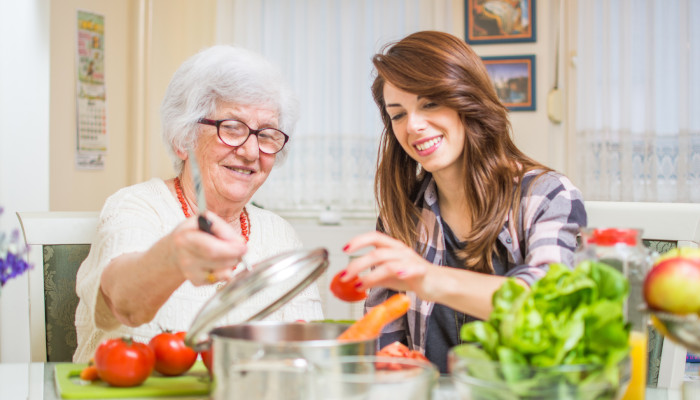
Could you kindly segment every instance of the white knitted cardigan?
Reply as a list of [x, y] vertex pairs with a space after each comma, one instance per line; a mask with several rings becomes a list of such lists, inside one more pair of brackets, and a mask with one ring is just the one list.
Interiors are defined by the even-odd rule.
[[[151, 322], [134, 328], [119, 324], [114, 329], [104, 330], [97, 328], [116, 324], [112, 315], [100, 315], [96, 310], [100, 279], [103, 270], [110, 260], [121, 254], [146, 250], [185, 219], [179, 202], [172, 194], [163, 180], [155, 178], [150, 181], [123, 188], [107, 199], [101, 213], [97, 233], [89, 254], [78, 271], [76, 289], [80, 300], [76, 313], [76, 323], [78, 346], [73, 358], [74, 362], [88, 362], [100, 342], [107, 338], [129, 336], [146, 343], [163, 328], [175, 331], [187, 331], [203, 303], [215, 294], [217, 285], [195, 287], [188, 281], [182, 284], [161, 308]], [[246, 259], [253, 263], [284, 251], [300, 248], [302, 243], [290, 223], [271, 212], [248, 204], [246, 208], [250, 221], [250, 237]], [[323, 318], [320, 296], [316, 284], [312, 284], [293, 299], [265, 319], [275, 321], [315, 320]], [[240, 315], [249, 315], [249, 311], [236, 309], [228, 313], [218, 324], [225, 325], [240, 322]], [[271, 292], [261, 294], [255, 297], [256, 302], [270, 301]]]

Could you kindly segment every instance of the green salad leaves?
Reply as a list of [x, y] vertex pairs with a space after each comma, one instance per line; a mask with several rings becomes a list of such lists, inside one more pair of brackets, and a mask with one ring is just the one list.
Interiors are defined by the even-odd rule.
[[[612, 398], [629, 373], [628, 352], [629, 327], [625, 322], [623, 312], [624, 303], [628, 293], [628, 282], [620, 272], [605, 264], [586, 260], [572, 270], [561, 264], [551, 264], [547, 274], [528, 290], [509, 278], [493, 296], [493, 310], [488, 320], [468, 323], [461, 327], [461, 338], [468, 343], [453, 348], [456, 358], [467, 358], [473, 362], [465, 364], [466, 373], [479, 380], [492, 383], [490, 391], [481, 395], [472, 388], [474, 398], [501, 398], [505, 399], [546, 398], [550, 392], [553, 398], [582, 399]], [[505, 396], [495, 389], [500, 386], [509, 394]], [[484, 360], [482, 365], [475, 364], [474, 360]], [[569, 364], [572, 368], [561, 368]]]

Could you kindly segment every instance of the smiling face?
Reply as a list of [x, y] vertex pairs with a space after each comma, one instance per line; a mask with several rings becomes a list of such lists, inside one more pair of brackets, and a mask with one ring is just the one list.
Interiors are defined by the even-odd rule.
[[396, 138], [406, 153], [423, 167], [427, 171], [432, 173], [437, 179], [441, 176], [450, 177], [457, 177], [462, 175], [460, 159], [463, 155], [463, 150], [465, 143], [465, 130], [456, 110], [438, 104], [426, 98], [401, 90], [387, 82], [384, 86], [383, 93], [387, 113], [391, 119], [392, 128]]
[[[235, 148], [226, 145], [219, 139], [215, 126], [199, 124], [199, 134], [196, 145], [195, 153], [200, 165], [202, 180], [207, 200], [207, 207], [222, 217], [240, 211], [267, 178], [275, 162], [276, 155], [259, 152], [257, 137], [251, 134], [244, 144]], [[220, 103], [216, 113], [206, 117], [213, 120], [228, 119], [236, 119], [244, 122], [253, 129], [259, 129], [265, 127], [278, 128], [278, 115], [276, 109], [271, 106], [244, 106], [233, 103]]]

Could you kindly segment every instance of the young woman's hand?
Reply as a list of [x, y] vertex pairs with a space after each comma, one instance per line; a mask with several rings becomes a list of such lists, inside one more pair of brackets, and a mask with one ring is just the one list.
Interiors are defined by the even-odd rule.
[[347, 253], [352, 253], [367, 247], [375, 247], [371, 251], [352, 260], [347, 266], [341, 281], [351, 281], [355, 276], [359, 276], [361, 284], [357, 289], [364, 289], [377, 286], [385, 287], [399, 291], [412, 291], [425, 300], [430, 300], [439, 286], [440, 272], [441, 268], [428, 262], [411, 248], [401, 242], [382, 233], [375, 231], [355, 236], [342, 250]]

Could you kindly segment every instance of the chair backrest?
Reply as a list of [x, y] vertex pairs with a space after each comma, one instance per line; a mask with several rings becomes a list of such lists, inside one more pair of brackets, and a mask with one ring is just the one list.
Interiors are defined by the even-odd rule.
[[[680, 203], [619, 202], [587, 201], [585, 205], [588, 215], [588, 226], [601, 228], [608, 227], [633, 228], [641, 229], [644, 244], [660, 253], [664, 252], [674, 247], [698, 247], [700, 243], [700, 204]], [[685, 373], [686, 349], [665, 339], [652, 326], [649, 338], [649, 357], [648, 386], [679, 389]]]
[[98, 212], [18, 212], [17, 215], [21, 225], [26, 244], [30, 246], [29, 260], [34, 267], [29, 273], [30, 361], [71, 361], [77, 344], [75, 325], [75, 312], [78, 302], [75, 290], [76, 273], [80, 265], [87, 256], [95, 233], [98, 219]]

